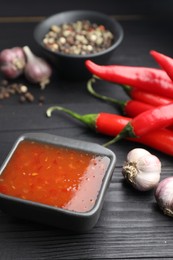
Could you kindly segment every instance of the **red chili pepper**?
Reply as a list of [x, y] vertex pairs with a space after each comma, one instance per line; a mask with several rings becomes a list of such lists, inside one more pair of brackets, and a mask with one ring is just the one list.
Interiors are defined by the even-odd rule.
[[[98, 132], [105, 135], [114, 136], [118, 135], [131, 120], [131, 118], [125, 117], [120, 115], [105, 113], [93, 114], [89, 114], [81, 115], [63, 107], [55, 106], [53, 107], [48, 108], [47, 112], [47, 116], [50, 117], [55, 110], [62, 111], [68, 114], [79, 121], [86, 125], [92, 129], [94, 129]], [[144, 144], [169, 155], [173, 156], [173, 132], [167, 129], [158, 129], [157, 131], [153, 131], [141, 137], [137, 138], [128, 138], [128, 141], [129, 140]]]
[[139, 137], [144, 135], [152, 131], [166, 127], [173, 124], [173, 103], [167, 105], [155, 107], [142, 113], [138, 115], [129, 122], [120, 133], [120, 134], [115, 137], [115, 138], [106, 144], [104, 145], [106, 146], [114, 143], [123, 138], [130, 137]]
[[88, 81], [87, 85], [87, 89], [89, 92], [89, 93], [98, 98], [115, 104], [119, 106], [123, 113], [124, 114], [128, 116], [133, 118], [134, 117], [143, 112], [152, 108], [153, 108], [153, 106], [139, 101], [134, 100], [122, 101], [112, 98], [108, 97], [104, 95], [101, 95], [94, 90], [91, 84], [95, 82], [95, 80], [96, 79], [92, 78]]
[[121, 85], [126, 92], [132, 99], [136, 100], [149, 104], [153, 106], [165, 105], [170, 103], [172, 102], [173, 104], [173, 99], [169, 99], [171, 98], [161, 96], [147, 92], [139, 90], [139, 89], [128, 86]]
[[98, 65], [93, 62], [90, 60], [86, 60], [85, 64], [87, 68], [90, 72], [98, 77], [108, 81], [124, 85], [129, 85], [138, 89], [146, 91], [150, 93], [154, 93], [158, 95], [158, 94], [162, 96], [166, 96], [170, 98], [173, 98], [173, 83], [171, 79], [169, 77], [166, 72], [160, 69], [143, 67], [124, 66], [116, 65]]
[[161, 53], [153, 50], [151, 50], [150, 53], [154, 58], [157, 62], [163, 69], [168, 75], [171, 79], [172, 81], [173, 79], [173, 60], [172, 58]]

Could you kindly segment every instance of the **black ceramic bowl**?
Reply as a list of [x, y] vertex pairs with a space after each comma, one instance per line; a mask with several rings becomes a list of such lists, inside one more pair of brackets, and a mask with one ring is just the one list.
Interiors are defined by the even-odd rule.
[[[34, 37], [38, 45], [40, 46], [43, 53], [52, 63], [52, 64], [56, 65], [58, 75], [62, 76], [68, 80], [69, 79], [82, 80], [80, 79], [88, 78], [90, 75], [85, 66], [85, 60], [90, 59], [95, 62], [101, 64], [107, 64], [109, 59], [109, 58], [122, 41], [123, 37], [123, 30], [121, 25], [114, 19], [102, 13], [97, 12], [93, 11], [81, 10], [76, 10], [72, 11], [68, 11], [56, 14], [51, 16], [44, 20], [39, 24], [36, 27], [34, 31]], [[72, 23], [77, 21], [88, 20], [92, 23], [95, 23], [99, 25], [104, 25], [107, 30], [111, 31], [114, 36], [114, 40], [112, 45], [108, 48], [103, 51], [94, 54], [82, 55], [73, 55], [54, 52], [45, 47], [43, 43], [43, 39], [45, 35], [49, 30], [52, 25], [60, 25], [66, 23]]]
[[[17, 217], [39, 222], [61, 228], [71, 230], [77, 232], [85, 232], [93, 228], [99, 218], [106, 191], [110, 182], [112, 174], [114, 170], [116, 161], [116, 157], [114, 153], [108, 149], [96, 144], [48, 134], [38, 133], [28, 133], [19, 137], [15, 143], [0, 170], [0, 177], [1, 181], [0, 186], [0, 208], [6, 212]], [[23, 192], [28, 193], [27, 189], [25, 185], [31, 185], [33, 195], [37, 190], [37, 188], [41, 189], [42, 182], [49, 180], [44, 178], [42, 174], [34, 172], [30, 169], [28, 173], [27, 170], [15, 170], [17, 166], [17, 162], [15, 160], [15, 168], [12, 164], [17, 157], [19, 168], [27, 166], [28, 162], [34, 160], [34, 167], [36, 167], [36, 161], [40, 160], [49, 161], [49, 157], [44, 158], [41, 152], [37, 154], [35, 152], [30, 156], [28, 156], [28, 151], [25, 146], [25, 153], [21, 152], [22, 156], [27, 153], [27, 159], [21, 159], [19, 152], [19, 146], [25, 142], [31, 142], [31, 145], [41, 145], [55, 149], [58, 148], [71, 149], [80, 153], [92, 154], [92, 156], [99, 156], [99, 158], [104, 158], [107, 162], [94, 203], [90, 209], [85, 211], [75, 210], [55, 206], [42, 203], [28, 199], [22, 197], [18, 197], [21, 190], [25, 187]], [[86, 200], [87, 201], [90, 197], [92, 192], [90, 186], [97, 187], [98, 183], [94, 179], [90, 178], [90, 183], [83, 186], [82, 183], [80, 190], [82, 193], [74, 193], [76, 200], [74, 204], [78, 206]], [[17, 196], [9, 194], [6, 189], [6, 193], [3, 192], [4, 186], [2, 182], [6, 175], [8, 176], [8, 180], [11, 186], [10, 189], [17, 189], [17, 183], [15, 183], [20, 174], [24, 182], [20, 181], [20, 188], [17, 192]], [[26, 181], [26, 174], [34, 176], [31, 178], [38, 178], [38, 188], [36, 184], [30, 183], [30, 180]], [[11, 166], [11, 173], [14, 177], [10, 177], [7, 172]], [[47, 167], [42, 167], [44, 172], [49, 168]], [[83, 194], [85, 197], [80, 198], [81, 194]], [[102, 167], [103, 160], [102, 163], [97, 167]], [[60, 177], [59, 175], [55, 177], [56, 184], [56, 177]], [[58, 163], [56, 167], [60, 167]], [[54, 174], [53, 176], [53, 182], [54, 182]], [[51, 167], [52, 163], [48, 166]], [[66, 163], [68, 164], [68, 158]], [[61, 195], [61, 189], [60, 191], [60, 197]], [[64, 193], [64, 188], [62, 190]]]

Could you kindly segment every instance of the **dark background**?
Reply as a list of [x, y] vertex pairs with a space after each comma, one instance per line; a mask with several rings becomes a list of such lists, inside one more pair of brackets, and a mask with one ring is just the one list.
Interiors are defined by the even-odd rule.
[[152, 15], [162, 15], [167, 14], [172, 15], [173, 2], [170, 0], [163, 1], [163, 0], [130, 0], [111, 0], [103, 1], [93, 0], [83, 1], [79, 0], [65, 1], [52, 0], [46, 1], [38, 0], [34, 1], [18, 0], [13, 1], [11, 0], [1, 1], [0, 16], [4, 17], [9, 16], [46, 16], [58, 12], [66, 10], [77, 9], [87, 9], [101, 11], [106, 13], [110, 15], [136, 15], [142, 14], [147, 15], [145, 14]]
[[[94, 229], [87, 233], [78, 235], [51, 227], [18, 219], [0, 211], [0, 259], [4, 260], [43, 259], [153, 259], [173, 259], [173, 218], [164, 216], [156, 204], [153, 192], [142, 193], [133, 189], [123, 181], [121, 170], [128, 151], [139, 145], [123, 140], [110, 148], [117, 154], [117, 165], [105, 199], [100, 219]], [[40, 51], [33, 38], [33, 31], [38, 22], [50, 15], [59, 12], [74, 9], [87, 9], [101, 11], [117, 19], [123, 27], [124, 33], [123, 41], [109, 61], [110, 64], [116, 64], [155, 67], [159, 67], [148, 53], [152, 48], [173, 57], [173, 0], [166, 1], [150, 0], [145, 1], [115, 0], [98, 1], [94, 0], [82, 1], [57, 1], [53, 0], [43, 1], [6, 0], [0, 2], [0, 50], [11, 47], [28, 45], [39, 56]], [[103, 144], [110, 139], [89, 130], [84, 126], [71, 119], [63, 114], [57, 113], [50, 119], [46, 119], [45, 112], [48, 107], [56, 104], [64, 106], [82, 114], [87, 113], [97, 113], [102, 112], [119, 113], [117, 107], [97, 100], [89, 95], [86, 90], [86, 80], [71, 82], [65, 79], [60, 79], [56, 70], [50, 84], [43, 93], [46, 97], [44, 105], [39, 105], [37, 98], [41, 93], [39, 88], [31, 85], [21, 79], [28, 86], [35, 97], [34, 103], [20, 104], [16, 96], [6, 100], [0, 100], [0, 163], [2, 163], [18, 136], [26, 132], [46, 132], [57, 135], [79, 139]], [[172, 157], [145, 146], [141, 145], [160, 158], [162, 166], [161, 180], [173, 175], [173, 166]], [[121, 99], [128, 99], [127, 95], [114, 85], [106, 83], [102, 86], [98, 86], [98, 90], [107, 95]]]

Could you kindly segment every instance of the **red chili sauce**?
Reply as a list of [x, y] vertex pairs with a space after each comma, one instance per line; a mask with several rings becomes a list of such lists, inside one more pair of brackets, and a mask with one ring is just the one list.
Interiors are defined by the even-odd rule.
[[24, 199], [70, 210], [80, 212], [86, 212], [93, 208], [102, 183], [103, 178], [110, 161], [108, 157], [104, 156], [100, 156], [90, 153], [83, 152], [78, 150], [65, 148], [39, 142], [25, 140], [20, 142], [7, 165], [0, 176], [0, 192], [5, 194]]

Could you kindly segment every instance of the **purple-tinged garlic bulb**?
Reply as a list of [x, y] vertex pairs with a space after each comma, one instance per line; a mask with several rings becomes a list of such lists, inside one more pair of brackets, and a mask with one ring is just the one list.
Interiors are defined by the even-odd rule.
[[5, 49], [0, 52], [0, 70], [4, 75], [6, 77], [10, 79], [14, 79], [21, 75], [23, 73], [25, 65], [25, 56], [22, 48], [20, 47], [14, 47], [10, 49]]
[[165, 214], [169, 216], [173, 217], [173, 177], [168, 177], [164, 179], [158, 184], [158, 185], [155, 191], [155, 198], [159, 206], [164, 213]]
[[33, 53], [28, 46], [24, 46], [23, 49], [26, 56], [26, 61], [27, 59], [26, 65], [24, 71], [26, 78], [31, 82], [40, 84], [42, 90], [43, 89], [44, 89], [47, 84], [49, 84], [51, 75], [52, 75], [52, 70], [49, 64], [43, 59], [33, 54]]

